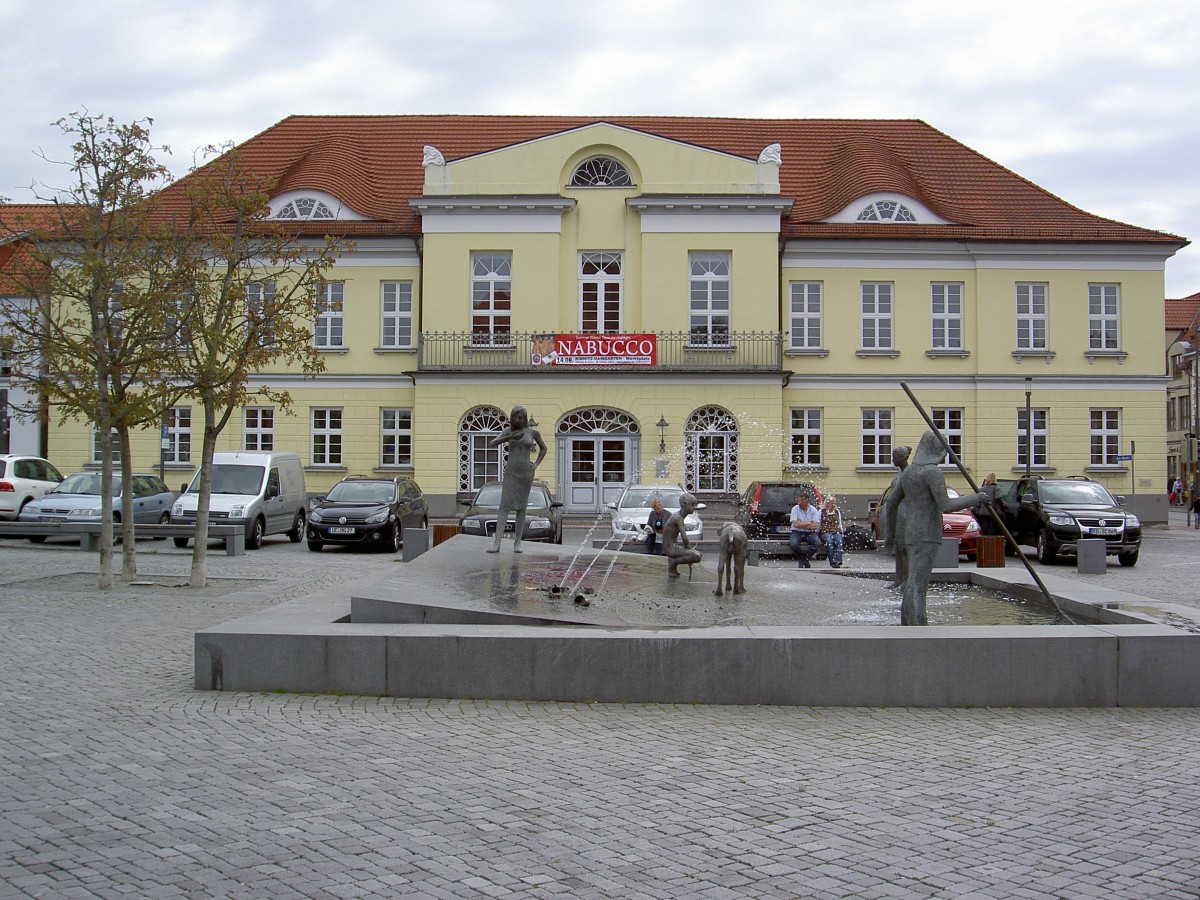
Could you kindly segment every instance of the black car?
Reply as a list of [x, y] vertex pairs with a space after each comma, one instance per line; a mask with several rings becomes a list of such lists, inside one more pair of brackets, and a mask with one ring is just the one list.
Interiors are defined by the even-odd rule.
[[1139, 517], [1122, 509], [1124, 497], [1115, 497], [1101, 484], [1085, 477], [1055, 478], [1033, 476], [1019, 480], [1016, 490], [1017, 502], [1007, 504], [1007, 523], [1018, 543], [1036, 546], [1039, 560], [1044, 563], [1053, 563], [1060, 555], [1077, 556], [1079, 539], [1100, 538], [1106, 540], [1106, 555], [1115, 555], [1122, 566], [1135, 566], [1140, 552], [1141, 528]]
[[790, 538], [791, 522], [790, 512], [796, 504], [798, 496], [803, 493], [809, 497], [811, 503], [819, 509], [822, 503], [821, 493], [814, 484], [807, 482], [768, 482], [754, 481], [739, 499], [734, 521], [743, 527], [749, 540], [754, 541], [779, 543], [779, 552], [790, 552], [788, 546]]
[[372, 477], [350, 476], [337, 483], [310, 511], [306, 531], [308, 549], [319, 552], [325, 544], [368, 546], [396, 553], [403, 545], [403, 528], [428, 528], [428, 509], [423, 493], [415, 481], [406, 477]]
[[[526, 516], [523, 540], [561, 544], [563, 535], [562, 512], [563, 502], [554, 500], [545, 482], [533, 482], [526, 507]], [[480, 488], [473, 499], [461, 501], [470, 506], [460, 520], [462, 533], [495, 537], [502, 487], [501, 482], [489, 482]], [[505, 524], [505, 532], [511, 535], [515, 528], [515, 510]]]

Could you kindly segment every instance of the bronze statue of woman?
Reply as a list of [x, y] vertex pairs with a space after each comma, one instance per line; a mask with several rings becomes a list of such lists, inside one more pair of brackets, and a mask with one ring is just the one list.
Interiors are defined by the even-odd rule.
[[[538, 431], [530, 425], [526, 408], [520, 404], [512, 408], [508, 424], [500, 434], [489, 442], [490, 447], [508, 443], [509, 453], [502, 481], [501, 498], [497, 516], [494, 545], [487, 552], [498, 553], [509, 513], [515, 510], [514, 553], [522, 553], [520, 546], [524, 531], [527, 504], [536, 468], [543, 460], [548, 450]], [[536, 459], [531, 459], [532, 449], [536, 445], [539, 450]]]

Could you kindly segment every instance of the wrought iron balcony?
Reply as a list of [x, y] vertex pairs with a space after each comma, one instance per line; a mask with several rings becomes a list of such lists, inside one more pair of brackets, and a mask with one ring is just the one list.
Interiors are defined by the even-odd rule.
[[[475, 372], [516, 372], [550, 368], [556, 371], [700, 372], [781, 372], [782, 356], [782, 335], [777, 332], [736, 332], [721, 334], [678, 332], [620, 335], [580, 334], [567, 336], [542, 333], [474, 334], [467, 332], [423, 332], [418, 339], [418, 371]], [[552, 349], [556, 337], [589, 340], [653, 338], [654, 356], [639, 356], [634, 351], [648, 345], [627, 341], [630, 352], [625, 358], [588, 353], [589, 347], [577, 346], [581, 353], [560, 358]]]

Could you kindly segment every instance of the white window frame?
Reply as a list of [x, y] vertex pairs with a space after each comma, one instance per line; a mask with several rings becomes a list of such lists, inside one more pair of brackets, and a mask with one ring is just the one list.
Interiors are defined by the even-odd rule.
[[192, 430], [192, 412], [191, 407], [172, 407], [166, 410], [165, 422], [167, 430], [168, 447], [164, 448], [164, 462], [169, 463], [183, 464], [191, 462]]
[[[1048, 449], [1048, 428], [1049, 412], [1048, 408], [1032, 407], [1030, 411], [1033, 423], [1032, 434], [1032, 460], [1029, 467], [1049, 468]], [[1017, 409], [1017, 468], [1023, 468], [1026, 464], [1026, 452], [1027, 440], [1025, 424], [1025, 408], [1021, 407]]]
[[380, 465], [387, 468], [402, 467], [411, 468], [413, 464], [413, 443], [412, 410], [405, 408], [382, 408], [380, 412]]
[[1121, 463], [1117, 458], [1120, 453], [1121, 435], [1121, 410], [1117, 408], [1091, 408], [1089, 412], [1089, 466], [1116, 466]]
[[1027, 351], [1048, 351], [1048, 283], [1021, 282], [1016, 284], [1016, 349]]
[[1113, 283], [1093, 283], [1088, 285], [1089, 337], [1089, 349], [1093, 351], [1116, 351], [1120, 349], [1120, 285]]
[[863, 466], [883, 466], [892, 464], [891, 458], [894, 436], [894, 408], [867, 408], [861, 409], [861, 460]]
[[964, 285], [960, 282], [932, 282], [931, 287], [931, 349], [951, 351], [963, 349], [963, 335], [964, 325], [963, 302]]
[[791, 282], [789, 286], [790, 311], [789, 315], [790, 349], [799, 350], [820, 350], [823, 345], [823, 282]]
[[311, 425], [311, 464], [315, 466], [338, 467], [343, 466], [344, 435], [344, 410], [339, 407], [312, 407], [310, 419]]
[[245, 286], [247, 327], [252, 327], [255, 322], [259, 323], [258, 332], [261, 346], [270, 346], [274, 341], [274, 309], [268, 310], [267, 306], [273, 306], [277, 290], [276, 283], [272, 280], [250, 282]]
[[[942, 434], [948, 444], [961, 461], [963, 457], [964, 435], [964, 410], [960, 408], [930, 408], [930, 415], [936, 427]], [[942, 459], [942, 465], [952, 464], [950, 456], [948, 452]]]
[[[94, 465], [100, 465], [102, 461], [101, 433], [93, 423], [92, 430], [92, 442], [91, 440], [92, 454], [91, 463]], [[111, 429], [109, 435], [112, 448], [112, 460], [114, 464], [119, 463], [121, 459], [121, 447], [118, 433], [115, 429]]]
[[823, 408], [791, 408], [790, 413], [790, 465], [794, 467], [813, 466], [823, 466]]
[[[624, 326], [624, 254], [620, 252], [604, 251], [586, 251], [579, 254], [579, 329], [581, 333], [622, 333]], [[597, 270], [592, 272], [584, 272], [590, 265]]]
[[314, 323], [314, 345], [317, 349], [328, 350], [344, 349], [344, 307], [345, 283], [340, 281], [328, 281], [321, 284], [317, 305], [317, 314]]
[[861, 282], [861, 304], [862, 316], [861, 333], [863, 350], [894, 350], [894, 320], [895, 298], [894, 282]]
[[689, 253], [689, 313], [688, 328], [690, 345], [728, 347], [731, 342], [731, 274], [732, 254], [728, 251], [694, 251]]
[[479, 251], [471, 253], [471, 292], [470, 305], [471, 343], [475, 346], [512, 346], [512, 274], [513, 254], [508, 251]]
[[269, 452], [274, 450], [274, 407], [243, 407], [243, 449], [248, 451]]
[[413, 345], [414, 328], [413, 305], [413, 281], [382, 281], [381, 286], [380, 303], [381, 315], [380, 324], [381, 330], [380, 347], [388, 349], [411, 349]]

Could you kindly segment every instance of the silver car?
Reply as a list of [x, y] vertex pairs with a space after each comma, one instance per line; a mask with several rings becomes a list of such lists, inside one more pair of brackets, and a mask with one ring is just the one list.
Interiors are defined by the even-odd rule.
[[[23, 522], [48, 522], [101, 523], [101, 475], [97, 472], [86, 472], [71, 475], [41, 497], [26, 504], [18, 519]], [[133, 474], [133, 494], [134, 520], [137, 524], [167, 524], [170, 520], [170, 510], [175, 496], [162, 480], [151, 474]], [[119, 475], [113, 474], [113, 502], [114, 524], [120, 524], [122, 479]], [[34, 543], [46, 540], [43, 536], [30, 538]]]
[[[607, 504], [612, 511], [612, 534], [614, 539], [629, 540], [641, 537], [643, 528], [647, 524], [652, 502], [655, 498], [659, 499], [669, 516], [680, 510], [679, 498], [685, 491], [677, 486], [658, 484], [634, 484], [627, 487], [618, 500]], [[691, 542], [700, 541], [703, 537], [703, 524], [697, 511], [684, 520], [686, 534]], [[697, 509], [705, 509], [705, 504], [699, 503]]]

